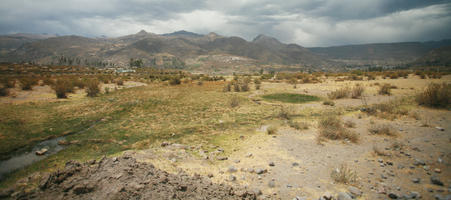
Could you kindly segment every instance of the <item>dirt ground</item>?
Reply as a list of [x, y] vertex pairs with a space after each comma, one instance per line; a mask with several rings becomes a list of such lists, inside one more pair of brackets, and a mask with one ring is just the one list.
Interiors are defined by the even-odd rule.
[[[324, 105], [320, 102], [301, 104], [265, 103], [274, 105], [276, 110], [280, 106], [289, 106], [296, 112], [310, 112], [325, 110], [351, 110], [341, 117], [345, 121], [352, 121], [356, 126], [348, 129], [358, 133], [360, 140], [357, 144], [344, 141], [326, 141], [321, 144], [317, 142], [318, 129], [315, 120], [306, 121], [310, 124], [309, 130], [296, 130], [286, 125], [281, 125], [276, 135], [267, 135], [266, 130], [270, 124], [262, 124], [261, 128], [251, 132], [239, 134], [228, 142], [234, 148], [225, 148], [218, 146], [171, 144], [167, 143], [145, 150], [126, 152], [124, 157], [107, 159], [91, 164], [83, 164], [69, 163], [65, 170], [44, 178], [39, 190], [30, 192], [14, 191], [14, 198], [75, 199], [108, 199], [112, 198], [127, 199], [247, 199], [332, 199], [390, 199], [451, 199], [451, 111], [413, 106], [408, 115], [389, 120], [367, 115], [358, 109], [351, 109], [366, 104], [382, 103], [412, 95], [421, 90], [431, 82], [451, 82], [451, 76], [446, 76], [439, 80], [423, 80], [413, 76], [408, 79], [389, 79], [370, 81], [335, 82], [331, 80], [317, 84], [299, 84], [296, 88], [286, 83], [263, 83], [261, 90], [251, 92], [249, 99], [257, 98], [263, 94], [278, 92], [289, 92], [316, 95], [324, 97], [331, 91], [346, 86], [352, 87], [357, 83], [365, 86], [365, 101], [351, 98], [336, 100], [334, 107]], [[335, 183], [330, 174], [344, 165], [354, 172], [357, 178], [355, 182], [348, 184]], [[388, 124], [396, 130], [396, 136], [383, 136], [371, 134], [368, 129], [373, 125]], [[378, 84], [389, 83], [396, 86], [391, 97], [377, 94]], [[414, 112], [418, 117], [411, 117]]]

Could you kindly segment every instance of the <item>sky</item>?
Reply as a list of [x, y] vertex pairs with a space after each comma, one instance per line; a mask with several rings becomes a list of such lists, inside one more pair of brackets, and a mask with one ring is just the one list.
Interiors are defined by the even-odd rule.
[[92, 37], [99, 37], [103, 35], [109, 37], [114, 37], [137, 33], [141, 30], [158, 34], [168, 33], [181, 30], [204, 34], [212, 32], [225, 36], [238, 36], [250, 41], [259, 34], [274, 37], [285, 43], [295, 43], [306, 47], [372, 43], [439, 40], [451, 37], [451, 2], [444, 0], [278, 0], [126, 0], [1, 0], [0, 7], [0, 34], [27, 33], [43, 33], [65, 35], [78, 35]]

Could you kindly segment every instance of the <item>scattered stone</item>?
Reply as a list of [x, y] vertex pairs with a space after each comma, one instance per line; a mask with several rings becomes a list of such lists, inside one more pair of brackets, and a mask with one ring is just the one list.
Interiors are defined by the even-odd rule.
[[47, 148], [43, 148], [35, 152], [37, 156], [38, 155], [40, 155], [38, 156], [43, 155], [48, 152], [48, 149]]
[[66, 145], [71, 144], [66, 140], [59, 140], [58, 143], [58, 145]]
[[397, 195], [393, 193], [389, 193], [388, 197], [392, 199], [398, 199], [398, 195]]
[[211, 173], [210, 172], [207, 176], [210, 178], [214, 177], [215, 176]]
[[439, 173], [441, 173], [441, 170], [439, 168], [435, 168], [434, 171], [434, 172]]
[[229, 176], [229, 181], [235, 181], [236, 179], [236, 177], [232, 175]]
[[219, 156], [218, 158], [217, 156], [217, 160], [222, 160], [220, 161], [227, 160], [228, 160], [228, 157], [223, 156]]
[[432, 176], [431, 179], [431, 183], [436, 185], [443, 186], [444, 184], [443, 183], [438, 177]]
[[295, 162], [293, 162], [292, 165], [293, 167], [298, 166], [299, 166], [299, 163]]
[[237, 171], [237, 169], [233, 166], [229, 166], [228, 170], [226, 170], [230, 173], [233, 173]]
[[435, 191], [431, 188], [427, 188], [427, 191], [431, 193]]
[[340, 192], [339, 194], [338, 192], [337, 200], [352, 200], [352, 199], [348, 194], [344, 192]]
[[323, 200], [332, 200], [334, 198], [330, 193], [326, 193], [324, 194], [318, 199]]
[[426, 171], [429, 171], [430, 169], [430, 167], [426, 165], [424, 167], [423, 165], [423, 169]]
[[353, 196], [358, 197], [362, 195], [362, 194], [361, 190], [355, 187], [351, 186], [350, 187], [349, 185], [348, 190]]
[[275, 167], [275, 163], [271, 161], [270, 163], [269, 161], [269, 166], [273, 167], [274, 165]]
[[252, 168], [247, 168], [247, 172], [252, 173], [254, 172], [254, 169]]
[[421, 198], [421, 197], [420, 193], [413, 191], [407, 196], [411, 199], [417, 199]]
[[294, 200], [307, 200], [307, 198], [306, 197], [302, 197], [296, 196], [296, 197], [292, 199]]
[[254, 155], [251, 153], [249, 153], [245, 156], [248, 157], [252, 157]]
[[441, 131], [442, 131], [446, 130], [442, 127], [437, 127], [439, 126], [435, 127], [437, 129]]
[[169, 142], [162, 142], [161, 145], [161, 147], [165, 147], [169, 145]]
[[414, 183], [420, 183], [420, 178], [413, 178], [412, 181]]
[[73, 187], [73, 193], [77, 195], [84, 194], [91, 192], [94, 190], [94, 187], [90, 185], [86, 184], [79, 184], [81, 185], [77, 185]]
[[423, 161], [419, 159], [415, 159], [414, 164], [416, 166], [423, 165], [423, 166], [427, 164]]
[[437, 163], [442, 163], [444, 161], [440, 158], [439, 157], [437, 161], [439, 162]]
[[240, 160], [238, 159], [233, 161], [236, 163], [240, 163]]
[[255, 170], [256, 174], [262, 174], [267, 172], [267, 170], [266, 169], [262, 169], [260, 168]]
[[252, 190], [256, 195], [261, 195], [262, 193], [262, 191], [260, 189], [256, 188]]
[[274, 188], [275, 186], [275, 182], [276, 181], [272, 180], [268, 182], [268, 186], [271, 188]]

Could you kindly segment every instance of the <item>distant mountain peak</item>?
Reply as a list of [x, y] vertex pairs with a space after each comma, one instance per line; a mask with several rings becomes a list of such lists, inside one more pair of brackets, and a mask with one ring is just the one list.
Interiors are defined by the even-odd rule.
[[170, 33], [162, 34], [162, 36], [177, 36], [194, 37], [202, 37], [203, 35], [191, 32], [190, 32], [183, 30], [179, 30], [181, 31], [177, 31]]
[[140, 31], [136, 34], [140, 35], [144, 35], [148, 33], [143, 29], [143, 30]]
[[270, 40], [279, 42], [276, 38], [268, 36], [263, 34], [260, 34], [254, 38], [253, 41], [254, 42], [262, 41], [266, 41]]

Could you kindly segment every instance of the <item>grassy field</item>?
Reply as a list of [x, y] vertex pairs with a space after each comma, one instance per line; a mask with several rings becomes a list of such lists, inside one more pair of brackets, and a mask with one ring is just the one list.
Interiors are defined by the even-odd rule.
[[[0, 107], [0, 116], [2, 132], [0, 143], [2, 155], [6, 155], [19, 147], [28, 147], [47, 138], [73, 133], [67, 137], [68, 142], [74, 143], [62, 151], [11, 175], [2, 185], [15, 181], [19, 177], [41, 170], [47, 171], [60, 167], [67, 161], [72, 159], [85, 160], [116, 154], [125, 150], [147, 148], [163, 141], [176, 142], [193, 145], [203, 142], [217, 141], [214, 137], [222, 137], [217, 133], [232, 132], [239, 128], [250, 127], [254, 129], [265, 119], [271, 118], [275, 113], [268, 107], [257, 105], [245, 98], [246, 93], [235, 94], [222, 92], [222, 82], [206, 82], [201, 86], [194, 84], [187, 84], [175, 86], [165, 86], [161, 84], [153, 84], [146, 86], [120, 90], [94, 98], [86, 98], [55, 102], [27, 103]], [[238, 107], [232, 108], [229, 104], [230, 98], [236, 98], [237, 94], [240, 99]], [[87, 131], [79, 132], [91, 126]]]
[[273, 93], [275, 94], [270, 94], [262, 96], [264, 100], [277, 101], [287, 103], [303, 103], [313, 101], [317, 101], [321, 98], [314, 96], [302, 94], [286, 93]]

